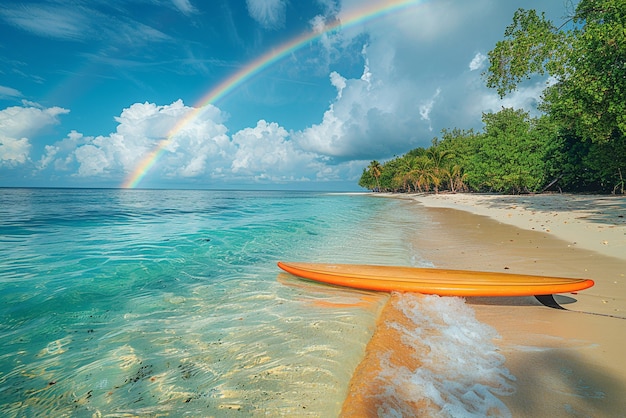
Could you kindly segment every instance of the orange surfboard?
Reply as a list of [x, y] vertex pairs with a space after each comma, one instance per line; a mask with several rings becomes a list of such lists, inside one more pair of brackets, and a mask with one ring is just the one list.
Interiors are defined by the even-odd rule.
[[594, 286], [593, 280], [588, 279], [566, 278], [490, 272], [394, 266], [345, 264], [303, 263], [295, 262], [277, 262], [280, 268], [292, 274], [306, 279], [329, 284], [367, 290], [389, 292], [393, 291], [404, 292], [413, 292], [425, 294], [436, 294], [442, 296], [532, 296], [574, 292]]

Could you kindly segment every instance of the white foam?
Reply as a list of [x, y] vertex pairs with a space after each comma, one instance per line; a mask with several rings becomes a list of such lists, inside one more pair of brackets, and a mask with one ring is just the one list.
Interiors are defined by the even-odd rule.
[[[404, 367], [393, 366], [389, 360], [390, 352], [382, 357], [383, 370], [379, 378], [387, 384], [380, 395], [382, 401], [378, 414], [386, 417], [419, 415], [426, 416], [458, 417], [511, 416], [507, 406], [495, 395], [507, 395], [514, 391], [512, 383], [516, 378], [503, 366], [505, 360], [492, 340], [500, 337], [494, 329], [476, 320], [473, 310], [460, 298], [404, 294], [397, 299], [396, 306], [412, 323], [409, 328], [396, 323], [391, 325], [401, 332], [403, 344], [411, 347], [422, 365], [414, 371]], [[415, 404], [425, 409], [415, 412]]]

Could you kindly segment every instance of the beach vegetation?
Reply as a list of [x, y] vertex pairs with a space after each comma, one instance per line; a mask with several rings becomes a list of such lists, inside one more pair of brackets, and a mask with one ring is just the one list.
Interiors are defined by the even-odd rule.
[[[545, 143], [547, 139], [538, 134], [537, 123], [527, 112], [505, 108], [499, 112], [484, 114], [483, 119], [485, 126], [484, 132], [464, 131], [457, 129], [443, 132], [443, 139], [434, 138], [431, 147], [414, 149], [379, 166], [375, 172], [372, 168], [373, 161], [364, 172], [359, 184], [372, 190], [374, 185], [381, 191], [419, 192], [440, 191], [458, 192], [469, 191], [486, 191], [512, 193], [536, 192], [544, 183], [547, 167], [545, 156], [550, 149]], [[378, 172], [379, 183], [373, 181]]]
[[520, 9], [515, 12], [512, 24], [506, 28], [503, 40], [498, 42], [489, 55], [490, 66], [487, 72], [487, 86], [496, 88], [501, 97], [515, 90], [520, 83], [537, 75], [550, 75], [550, 83], [544, 91], [541, 109], [561, 126], [571, 131], [581, 139], [596, 142], [611, 141], [626, 134], [626, 2], [622, 0], [581, 0], [565, 21], [558, 25], [535, 11]]
[[536, 129], [536, 120], [530, 117], [527, 112], [510, 108], [504, 108], [500, 112], [483, 114], [485, 129], [480, 139], [476, 151], [469, 160], [468, 170], [470, 174], [469, 181], [473, 189], [481, 191], [488, 191], [517, 194], [535, 192], [539, 191], [545, 183], [546, 171], [546, 138], [539, 135]]
[[512, 23], [504, 30], [504, 37], [489, 54], [489, 68], [484, 75], [487, 86], [496, 89], [501, 98], [517, 90], [518, 86], [528, 80], [536, 82], [538, 75], [548, 79], [537, 109], [542, 113], [535, 117], [522, 110], [503, 108], [497, 112], [482, 114], [483, 130], [443, 129], [440, 138], [434, 138], [430, 147], [411, 150], [402, 156], [397, 156], [372, 168], [364, 169], [359, 185], [370, 190], [402, 192], [459, 191], [512, 193], [535, 193], [549, 190], [584, 192], [624, 193], [626, 166], [626, 0], [581, 0], [562, 22], [555, 24], [538, 11], [520, 9], [515, 12]]
[[381, 171], [382, 169], [380, 163], [375, 160], [371, 162], [369, 168], [368, 166], [368, 171], [370, 172], [376, 183], [377, 189], [380, 189], [380, 181]]
[[563, 132], [549, 116], [533, 117], [526, 111], [504, 108], [496, 113], [483, 114], [484, 129], [480, 131], [455, 129], [442, 131], [442, 138], [434, 138], [429, 148], [417, 148], [382, 163], [374, 160], [363, 172], [358, 185], [369, 190], [385, 192], [488, 192], [513, 194], [542, 192], [549, 189], [574, 192], [590, 192], [623, 193], [624, 187], [623, 175], [626, 165], [626, 136], [607, 142], [580, 141], [578, 137]]

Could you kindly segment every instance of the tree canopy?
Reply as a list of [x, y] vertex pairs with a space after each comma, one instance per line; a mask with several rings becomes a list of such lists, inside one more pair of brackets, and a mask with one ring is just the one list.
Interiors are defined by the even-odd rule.
[[516, 89], [519, 83], [532, 76], [548, 74], [553, 82], [544, 92], [541, 108], [565, 129], [569, 130], [582, 139], [600, 142], [613, 140], [626, 134], [626, 0], [581, 0], [570, 19], [558, 27], [536, 11], [520, 9], [515, 12], [512, 23], [504, 32], [505, 39], [499, 42], [489, 54], [489, 68], [486, 86], [496, 88], [501, 97]]

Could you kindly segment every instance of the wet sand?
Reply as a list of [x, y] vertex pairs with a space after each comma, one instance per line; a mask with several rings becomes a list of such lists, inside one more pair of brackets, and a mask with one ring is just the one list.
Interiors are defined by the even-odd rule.
[[[541, 305], [533, 298], [468, 298], [467, 302], [475, 310], [477, 319], [495, 328], [501, 337], [496, 343], [506, 358], [505, 365], [514, 377], [514, 393], [500, 397], [513, 417], [626, 416], [626, 364], [623, 353], [626, 343], [626, 199], [622, 197], [555, 195], [521, 196], [459, 195], [418, 195], [410, 197], [426, 207], [429, 230], [415, 238], [414, 245], [425, 259], [432, 261], [436, 267], [571, 277], [583, 277], [595, 280], [595, 286], [579, 293], [556, 296], [557, 301], [568, 310], [556, 310]], [[386, 324], [402, 320], [392, 306], [393, 295], [381, 316], [377, 330], [368, 347], [365, 359], [354, 374], [342, 416], [377, 416], [371, 395], [377, 389], [366, 385], [375, 376], [381, 344], [388, 349], [394, 338]], [[405, 347], [399, 344], [394, 358], [410, 367], [419, 367]]]

